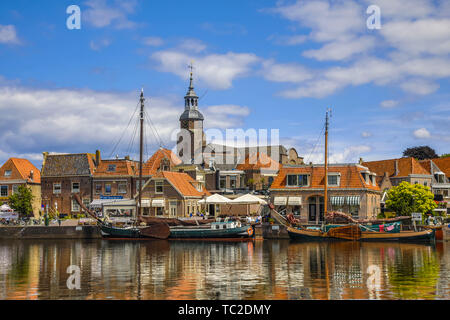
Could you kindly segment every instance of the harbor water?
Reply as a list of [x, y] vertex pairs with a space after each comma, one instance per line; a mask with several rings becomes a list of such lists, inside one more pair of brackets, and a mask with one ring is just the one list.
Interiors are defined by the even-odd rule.
[[[284, 240], [244, 241], [229, 242], [217, 241], [169, 241], [69, 240], [0, 240], [0, 299], [209, 299], [268, 299], [379, 299], [383, 300], [402, 299], [450, 299], [450, 243], [423, 244], [339, 242], [303, 243]], [[78, 287], [72, 285], [73, 276], [75, 268], [79, 269]]]

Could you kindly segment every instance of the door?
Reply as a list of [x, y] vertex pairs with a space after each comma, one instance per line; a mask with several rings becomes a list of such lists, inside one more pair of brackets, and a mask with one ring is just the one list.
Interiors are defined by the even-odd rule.
[[316, 204], [314, 203], [310, 203], [309, 206], [309, 221], [314, 222], [316, 222]]
[[209, 215], [211, 216], [215, 216], [215, 205], [213, 204], [209, 204]]
[[177, 215], [177, 201], [170, 201], [169, 204], [169, 216], [172, 217], [176, 217]]

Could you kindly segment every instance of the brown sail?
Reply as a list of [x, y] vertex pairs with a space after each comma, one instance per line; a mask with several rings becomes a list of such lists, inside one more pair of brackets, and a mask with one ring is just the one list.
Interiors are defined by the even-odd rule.
[[148, 237], [159, 239], [166, 239], [168, 238], [170, 234], [170, 230], [169, 226], [165, 223], [158, 223], [145, 227], [139, 228], [141, 236]]
[[361, 239], [361, 231], [358, 225], [346, 225], [348, 226], [336, 227], [331, 229], [326, 233], [326, 237], [329, 237], [338, 239], [351, 240], [355, 241]]

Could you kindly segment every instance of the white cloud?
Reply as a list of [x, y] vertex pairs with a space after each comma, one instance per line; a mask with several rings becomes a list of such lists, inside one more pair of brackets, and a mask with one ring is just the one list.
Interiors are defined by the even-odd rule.
[[393, 108], [397, 106], [398, 105], [398, 101], [394, 100], [385, 100], [380, 103], [381, 107], [386, 108]]
[[422, 95], [426, 95], [436, 91], [439, 88], [439, 84], [430, 82], [423, 80], [419, 79], [415, 79], [413, 80], [409, 80], [401, 84], [401, 88], [405, 91], [414, 94]]
[[207, 86], [216, 89], [227, 89], [231, 87], [234, 79], [246, 75], [251, 69], [251, 65], [261, 60], [257, 56], [251, 53], [239, 53], [229, 52], [225, 54], [212, 54], [201, 56], [193, 55], [189, 55], [183, 52], [172, 50], [159, 51], [152, 54], [151, 59], [157, 62], [157, 69], [164, 72], [170, 72], [175, 74], [185, 80], [188, 75], [187, 71], [187, 66], [193, 59], [195, 68], [195, 76]]
[[0, 43], [9, 44], [20, 44], [20, 42], [17, 36], [17, 33], [14, 25], [0, 25]]
[[268, 40], [270, 40], [279, 45], [283, 45], [292, 46], [298, 45], [304, 43], [309, 38], [305, 35], [300, 35], [286, 36], [272, 35], [268, 37]]
[[102, 39], [100, 40], [95, 40], [97, 41], [91, 40], [90, 43], [90, 48], [95, 51], [99, 51], [104, 48], [109, 46], [111, 44], [111, 40], [107, 39]]
[[[138, 149], [136, 137], [131, 148], [130, 142], [134, 133], [133, 128], [137, 125], [139, 92], [104, 92], [91, 90], [67, 89], [36, 89], [14, 86], [2, 86], [0, 90], [0, 112], [4, 115], [0, 119], [0, 160], [5, 160], [13, 155], [28, 158], [32, 160], [42, 160], [42, 151], [67, 152], [92, 152], [96, 149], [101, 149], [106, 158], [120, 137], [124, 135], [118, 148], [114, 153], [123, 156], [129, 154], [136, 154]], [[164, 97], [149, 97], [146, 101], [146, 113], [150, 118], [154, 128], [168, 148], [176, 143], [172, 140], [173, 134], [179, 127], [179, 117], [184, 109], [182, 101], [183, 89], [179, 99]], [[200, 106], [200, 110], [205, 113], [205, 124], [210, 128], [224, 128], [241, 126], [244, 118], [249, 115], [250, 111], [248, 107], [233, 105], [217, 105], [206, 107]], [[159, 141], [147, 125], [146, 133], [147, 145], [152, 150], [159, 146]], [[126, 129], [134, 110], [135, 116]]]
[[137, 5], [137, 0], [132, 0], [127, 2], [115, 0], [116, 1], [100, 0], [89, 0], [84, 3], [89, 8], [82, 11], [82, 18], [91, 25], [95, 27], [100, 28], [111, 26], [116, 29], [131, 29], [137, 27], [136, 23], [128, 19], [128, 14], [134, 13]]
[[142, 42], [144, 45], [157, 47], [163, 45], [164, 43], [163, 39], [162, 39], [159, 37], [144, 37], [142, 40]]
[[308, 69], [301, 65], [293, 63], [287, 64], [278, 64], [271, 60], [267, 60], [263, 62], [263, 70], [262, 70], [264, 78], [270, 81], [279, 82], [284, 82], [299, 83], [312, 78], [312, 73]]
[[[330, 164], [347, 163], [357, 163], [364, 153], [365, 155], [373, 149], [369, 146], [363, 145], [354, 145], [356, 146], [351, 146], [344, 148], [344, 150], [340, 152], [334, 152], [329, 154], [329, 160], [328, 160]], [[324, 153], [312, 153], [308, 161], [315, 163], [324, 163]]]
[[363, 138], [367, 138], [372, 136], [372, 133], [370, 132], [365, 131], [361, 133], [361, 135]]
[[[409, 93], [425, 95], [435, 92], [439, 87], [438, 80], [450, 77], [450, 12], [446, 11], [450, 6], [442, 2], [433, 2], [422, 0], [401, 1], [397, 0], [367, 0], [363, 3], [352, 1], [330, 1], [320, 0], [318, 1], [298, 1], [293, 4], [287, 4], [283, 1], [279, 2], [277, 7], [268, 11], [274, 12], [302, 27], [310, 29], [307, 39], [320, 44], [320, 48], [303, 51], [301, 55], [320, 61], [336, 61], [322, 70], [307, 69], [314, 76], [299, 87], [282, 91], [280, 95], [289, 98], [316, 97], [321, 98], [330, 95], [345, 87], [370, 84], [400, 88]], [[381, 12], [381, 29], [374, 32], [368, 31], [365, 22], [367, 18], [365, 10], [369, 4], [379, 5]], [[280, 82], [277, 77], [266, 77], [267, 80]], [[299, 82], [288, 77], [285, 82], [297, 83]]]
[[204, 124], [206, 128], [223, 129], [241, 127], [243, 124], [243, 119], [250, 114], [249, 108], [244, 106], [225, 104], [227, 105], [219, 105], [209, 106], [205, 108], [203, 113], [205, 117], [205, 121]]
[[426, 139], [431, 138], [431, 135], [429, 131], [425, 128], [421, 128], [416, 130], [413, 132], [414, 137], [415, 137], [419, 139]]
[[380, 31], [388, 43], [399, 50], [407, 52], [409, 54], [419, 54], [424, 53], [444, 55], [450, 53], [450, 19], [425, 18], [414, 21], [397, 21], [386, 23]]
[[299, 24], [301, 26], [307, 27], [311, 29], [311, 37], [317, 42], [332, 41], [339, 39], [347, 38], [349, 34], [354, 34], [356, 30], [363, 30], [366, 26], [364, 17], [360, 6], [351, 1], [337, 1], [331, 4], [326, 1], [319, 1], [309, 2], [298, 1], [293, 5], [279, 6], [271, 11], [281, 14], [284, 17]]
[[347, 39], [340, 41], [334, 41], [326, 44], [319, 49], [315, 50], [308, 50], [303, 52], [303, 56], [310, 58], [313, 58], [319, 61], [330, 60], [344, 60], [349, 58], [357, 54], [365, 52], [371, 49], [375, 46], [376, 42], [373, 38], [365, 37], [358, 37], [356, 38]]
[[186, 39], [183, 39], [180, 43], [178, 47], [184, 51], [186, 51], [194, 53], [198, 53], [204, 51], [206, 48], [206, 46], [201, 40], [190, 38]]
[[295, 89], [285, 90], [278, 94], [286, 98], [301, 98], [305, 97], [320, 98], [327, 96], [333, 93], [338, 90], [341, 86], [338, 82], [321, 79], [319, 80], [315, 80], [308, 83], [304, 86], [299, 87]]

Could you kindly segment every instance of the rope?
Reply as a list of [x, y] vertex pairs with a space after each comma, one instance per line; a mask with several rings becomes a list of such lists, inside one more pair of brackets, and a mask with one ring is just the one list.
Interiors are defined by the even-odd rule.
[[134, 111], [131, 116], [127, 125], [120, 138], [114, 147], [112, 151], [108, 157], [108, 158], [112, 158], [111, 157], [115, 151], [117, 147], [121, 141], [131, 122], [138, 108], [139, 104], [139, 102], [138, 102]]

